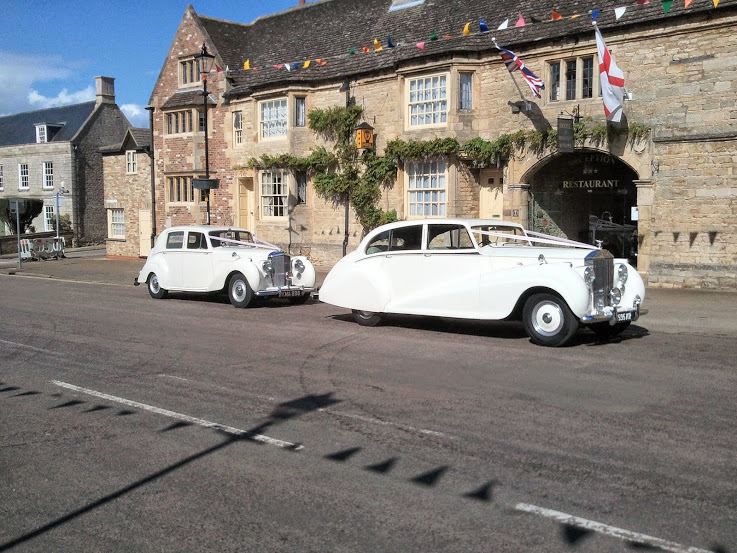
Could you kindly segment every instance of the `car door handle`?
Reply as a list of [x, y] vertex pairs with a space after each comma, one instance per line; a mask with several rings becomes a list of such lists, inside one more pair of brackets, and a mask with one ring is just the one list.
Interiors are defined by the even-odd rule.
[[389, 258], [393, 257], [391, 256], [393, 255], [387, 255], [384, 257]]
[[432, 255], [433, 254], [426, 253], [425, 252], [424, 257], [431, 257]]

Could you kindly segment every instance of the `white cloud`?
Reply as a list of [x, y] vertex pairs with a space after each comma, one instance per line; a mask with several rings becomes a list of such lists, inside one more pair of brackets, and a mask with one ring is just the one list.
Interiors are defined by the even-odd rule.
[[48, 97], [40, 94], [35, 89], [31, 89], [28, 95], [28, 103], [35, 108], [40, 109], [74, 104], [91, 101], [95, 99], [95, 91], [94, 87], [90, 85], [84, 89], [71, 93], [64, 87], [56, 96]]
[[29, 101], [29, 94], [34, 84], [39, 83], [67, 79], [73, 76], [77, 68], [77, 64], [64, 61], [60, 56], [46, 56], [19, 54], [0, 51], [0, 103], [0, 113], [15, 113], [33, 108]]
[[149, 115], [143, 106], [136, 104], [122, 104], [120, 107], [133, 126], [138, 127], [148, 127], [149, 121]]

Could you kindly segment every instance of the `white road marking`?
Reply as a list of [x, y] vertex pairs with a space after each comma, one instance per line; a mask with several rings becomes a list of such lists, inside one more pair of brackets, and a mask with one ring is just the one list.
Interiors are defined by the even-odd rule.
[[558, 522], [623, 540], [639, 544], [644, 544], [673, 553], [714, 553], [711, 551], [682, 545], [674, 542], [612, 526], [602, 523], [582, 518], [562, 512], [525, 503], [518, 503], [514, 508], [515, 510], [552, 519]]
[[128, 288], [133, 288], [132, 279], [131, 280], [131, 284], [122, 284], [105, 282], [76, 280], [59, 278], [51, 276], [31, 275], [32, 274], [21, 275], [17, 274], [11, 275], [0, 273], [0, 276], [11, 278], [40, 279], [49, 282], [57, 282], [94, 285]]
[[0, 339], [0, 343], [2, 343], [33, 350], [36, 351], [57, 355], [59, 355], [59, 352], [49, 350], [13, 341], [5, 340]]
[[[124, 405], [147, 411], [168, 417], [198, 425], [207, 428], [216, 429], [237, 436], [246, 435], [250, 433], [245, 430], [198, 418], [146, 404], [111, 395], [60, 381], [52, 380], [51, 382], [60, 387]], [[286, 449], [295, 450], [300, 450], [304, 448], [301, 444], [296, 444], [259, 434], [249, 436], [251, 440]]]

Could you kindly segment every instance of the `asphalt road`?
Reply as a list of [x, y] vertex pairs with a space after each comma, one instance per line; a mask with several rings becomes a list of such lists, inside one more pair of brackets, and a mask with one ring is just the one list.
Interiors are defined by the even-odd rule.
[[551, 350], [530, 344], [520, 325], [398, 318], [378, 328], [359, 328], [343, 310], [319, 303], [294, 306], [272, 304], [238, 311], [219, 299], [190, 297], [153, 301], [142, 287], [85, 284], [0, 275], [0, 551], [88, 551], [521, 552], [666, 550], [676, 552], [737, 551], [736, 335], [731, 326], [708, 331], [696, 320], [673, 326], [642, 318], [617, 342], [598, 344], [584, 331], [572, 347]]

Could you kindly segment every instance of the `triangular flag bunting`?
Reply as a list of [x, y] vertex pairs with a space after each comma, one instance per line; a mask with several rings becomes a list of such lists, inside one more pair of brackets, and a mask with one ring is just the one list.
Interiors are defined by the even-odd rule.
[[304, 69], [305, 69], [309, 68], [311, 64], [311, 60], [307, 60], [303, 62], [302, 67]]
[[650, 0], [637, 0], [637, 4], [642, 5], [646, 5], [650, 3]]
[[371, 52], [371, 48], [365, 46], [361, 48], [361, 51], [364, 53], [369, 53]]
[[356, 53], [356, 49], [354, 48], [350, 48], [348, 52], [348, 54], [353, 55], [357, 54]]
[[600, 11], [598, 8], [594, 8], [591, 12], [591, 15], [592, 21], [597, 21], [599, 16], [600, 16]]
[[284, 67], [287, 71], [291, 71], [292, 68], [291, 63], [286, 63], [285, 62]]
[[713, 0], [713, 4], [714, 8], [717, 8], [719, 3], [719, 0]]
[[693, 2], [693, 0], [685, 0], [684, 4], [684, 8], [689, 8]]
[[[624, 7], [616, 7], [614, 11], [616, 20], [619, 20], [625, 13], [627, 8], [623, 6]], [[687, 2], [693, 0], [686, 0]]]
[[387, 47], [390, 48], [394, 48], [395, 46], [395, 44], [392, 39], [391, 36], [387, 36]]
[[430, 40], [433, 41], [437, 41], [438, 39], [438, 35], [436, 31], [434, 31], [431, 33]]
[[668, 13], [671, 9], [672, 8], [673, 0], [662, 0], [662, 5], [663, 11], [664, 13]]
[[571, 19], [576, 19], [582, 16], [580, 15], [582, 14], [575, 14], [568, 17]]
[[315, 61], [315, 63], [319, 66], [323, 66], [327, 64], [327, 61], [321, 58], [317, 58]]
[[519, 17], [515, 24], [515, 27], [524, 27], [526, 24], [525, 20], [522, 14], [520, 12]]
[[284, 66], [284, 64], [280, 64], [282, 63], [278, 64], [274, 64], [273, 67], [273, 68], [278, 69], [282, 69]]
[[463, 33], [462, 31], [463, 36], [468, 36], [471, 34], [471, 30], [470, 28], [471, 24], [472, 23], [468, 22], [464, 25], [463, 29]]
[[419, 49], [425, 49], [426, 43], [423, 41], [416, 43], [416, 47]]
[[509, 20], [510, 19], [506, 19], [498, 26], [497, 30], [504, 30], [508, 28]]
[[373, 41], [374, 50], [377, 52], [379, 52], [383, 50], [383, 47], [381, 42], [379, 39], [375, 38]]
[[479, 18], [479, 29], [481, 33], [484, 33], [489, 32], [489, 28], [485, 19], [481, 18], [480, 20]]
[[551, 14], [551, 20], [554, 21], [562, 20], [563, 18], [563, 16], [558, 12], [559, 11], [553, 10]]
[[244, 60], [242, 67], [243, 70], [246, 71], [251, 69], [250, 60], [251, 59], [248, 59]]
[[301, 64], [298, 62], [293, 62], [291, 65], [291, 69], [294, 70], [295, 70], [299, 69]]

